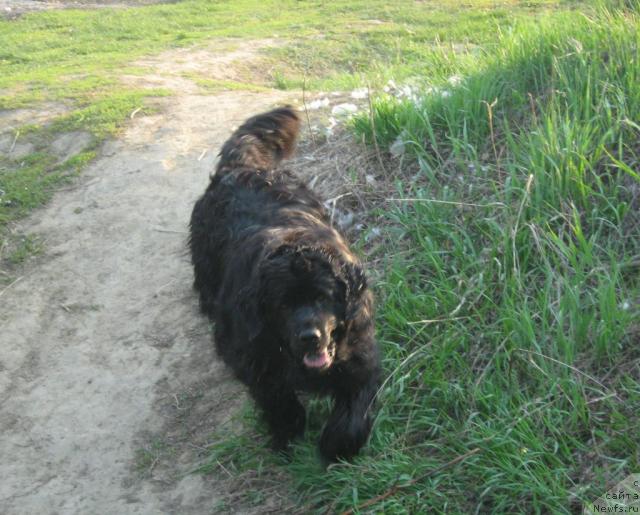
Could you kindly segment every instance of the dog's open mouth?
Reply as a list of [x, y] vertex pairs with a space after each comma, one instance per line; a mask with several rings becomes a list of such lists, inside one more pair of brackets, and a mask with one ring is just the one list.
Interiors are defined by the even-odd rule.
[[310, 352], [305, 354], [303, 360], [304, 365], [309, 369], [322, 370], [330, 367], [333, 361], [335, 352], [335, 347], [331, 346], [331, 347], [323, 349], [315, 353]]

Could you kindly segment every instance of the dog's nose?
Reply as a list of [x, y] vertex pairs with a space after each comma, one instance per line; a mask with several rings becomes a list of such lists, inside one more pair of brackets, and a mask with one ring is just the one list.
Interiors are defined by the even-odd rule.
[[315, 328], [306, 329], [301, 332], [299, 336], [300, 340], [306, 344], [311, 345], [317, 345], [320, 341], [322, 335], [319, 329]]

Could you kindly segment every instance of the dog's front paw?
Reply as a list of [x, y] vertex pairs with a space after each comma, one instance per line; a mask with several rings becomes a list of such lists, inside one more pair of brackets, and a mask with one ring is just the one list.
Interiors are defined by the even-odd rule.
[[319, 443], [320, 452], [323, 458], [329, 462], [334, 462], [340, 459], [349, 459], [356, 455], [365, 443], [369, 432], [369, 425], [366, 423], [348, 427], [341, 427], [337, 425], [328, 424], [323, 431]]
[[275, 450], [281, 451], [285, 451], [293, 440], [304, 435], [306, 417], [305, 410], [301, 404], [297, 403], [291, 404], [288, 410], [282, 413], [278, 420], [271, 420], [272, 440], [272, 444]]

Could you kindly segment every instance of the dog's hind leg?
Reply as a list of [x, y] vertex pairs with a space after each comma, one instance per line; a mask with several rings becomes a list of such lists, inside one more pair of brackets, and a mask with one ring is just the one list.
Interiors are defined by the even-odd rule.
[[304, 433], [306, 416], [304, 408], [298, 399], [293, 389], [283, 381], [281, 369], [273, 372], [268, 371], [259, 376], [259, 380], [249, 385], [251, 395], [261, 409], [271, 432], [273, 447], [277, 450], [286, 450], [290, 442]]

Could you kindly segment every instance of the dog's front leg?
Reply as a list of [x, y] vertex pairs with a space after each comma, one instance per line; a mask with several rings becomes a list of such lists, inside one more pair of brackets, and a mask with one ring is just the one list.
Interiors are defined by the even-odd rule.
[[361, 447], [365, 444], [371, 428], [371, 418], [369, 413], [377, 390], [378, 381], [373, 378], [364, 384], [349, 391], [334, 393], [334, 407], [322, 433], [319, 446], [322, 456], [332, 463], [338, 459], [348, 459], [357, 454]]
[[250, 393], [262, 411], [271, 433], [273, 446], [276, 450], [286, 450], [290, 442], [304, 433], [306, 416], [304, 408], [298, 399], [293, 389], [288, 386], [277, 373], [273, 374], [266, 373], [261, 375], [259, 380], [250, 386]]

